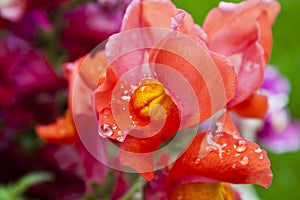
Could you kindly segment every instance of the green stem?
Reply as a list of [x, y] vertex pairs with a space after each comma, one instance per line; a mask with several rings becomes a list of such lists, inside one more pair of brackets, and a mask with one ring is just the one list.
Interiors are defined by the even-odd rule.
[[142, 179], [141, 176], [138, 176], [135, 181], [131, 188], [119, 199], [122, 200], [130, 200], [135, 193], [139, 191], [139, 189], [140, 183]]

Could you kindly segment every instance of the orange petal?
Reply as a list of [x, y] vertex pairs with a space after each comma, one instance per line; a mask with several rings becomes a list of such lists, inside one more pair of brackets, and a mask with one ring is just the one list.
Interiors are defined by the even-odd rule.
[[[169, 35], [165, 40], [158, 44], [156, 49], [153, 49], [150, 53], [150, 62], [155, 64], [152, 70], [156, 73], [157, 79], [165, 85], [174, 95], [182, 105], [183, 109], [181, 110], [183, 118], [183, 122], [184, 126], [192, 125], [209, 117], [220, 109], [225, 106], [226, 102], [232, 97], [235, 91], [236, 80], [234, 71], [232, 70], [232, 66], [228, 60], [216, 54], [212, 54], [213, 58], [203, 42], [191, 38], [175, 32]], [[228, 69], [222, 69], [223, 67]], [[197, 114], [199, 115], [197, 120]]]
[[71, 117], [69, 112], [67, 110], [64, 117], [59, 118], [55, 123], [47, 125], [40, 125], [36, 126], [36, 131], [39, 137], [48, 142], [59, 144], [61, 144], [74, 143], [77, 139], [77, 134]]
[[267, 19], [271, 25], [273, 24], [280, 9], [279, 2], [271, 0], [271, 1], [254, 0], [252, 1], [245, 1], [237, 4], [231, 3], [221, 2], [217, 8], [212, 9], [206, 17], [203, 27], [208, 36], [207, 40], [209, 48], [215, 51], [223, 54], [228, 56], [244, 49], [251, 41], [255, 41], [257, 37], [256, 33], [257, 25], [257, 21], [262, 12], [267, 12]]
[[231, 100], [235, 95], [238, 82], [237, 83], [237, 78], [233, 65], [229, 59], [223, 55], [212, 52], [211, 51], [211, 55], [219, 71], [222, 76], [222, 81], [223, 81], [226, 92], [226, 97], [227, 101]]
[[255, 94], [244, 101], [238, 104], [231, 108], [230, 109], [238, 114], [243, 117], [252, 118], [259, 118], [263, 119], [266, 115], [268, 110], [268, 101], [267, 97], [263, 95]]
[[216, 124], [218, 127], [218, 131], [222, 131], [232, 135], [236, 137], [241, 137], [237, 128], [231, 119], [229, 114], [231, 114], [228, 112], [226, 112], [218, 118]]
[[125, 140], [125, 141], [120, 144], [121, 149], [120, 152], [120, 161], [123, 165], [128, 166], [134, 169], [143, 176], [146, 180], [150, 181], [154, 176], [154, 164], [153, 157], [154, 153], [159, 147], [161, 143], [161, 138], [157, 135], [153, 137], [149, 138], [139, 138], [133, 137], [130, 135], [128, 135]]
[[142, 0], [134, 0], [128, 7], [123, 19], [122, 25], [121, 32], [133, 29], [147, 27], [168, 28], [166, 29], [176, 28], [179, 32], [190, 35], [196, 35], [201, 38], [205, 38], [205, 34], [201, 28], [193, 22], [191, 15], [180, 9], [177, 9], [173, 3], [169, 0], [160, 1], [146, 0], [140, 1]]
[[239, 184], [258, 184], [268, 188], [272, 181], [272, 173], [270, 169], [270, 162], [265, 151], [261, 150], [257, 144], [226, 133], [205, 132], [203, 133], [198, 133], [191, 144], [178, 160], [175, 163], [171, 171], [167, 181], [168, 188], [172, 182], [180, 179], [185, 176], [192, 175], [198, 175], [213, 179], [217, 181]]
[[271, 25], [273, 24], [280, 9], [279, 3], [275, 1], [267, 1], [255, 0], [253, 1], [247, 1], [237, 4], [221, 2], [218, 8], [213, 9], [208, 15], [205, 20], [203, 27], [207, 34], [207, 42], [210, 49], [227, 56], [232, 56], [232, 59], [235, 59], [235, 69], [238, 75], [238, 86], [236, 96], [228, 105], [232, 106], [244, 100], [253, 94], [261, 85], [264, 77], [263, 74], [269, 58], [272, 46], [272, 42]]

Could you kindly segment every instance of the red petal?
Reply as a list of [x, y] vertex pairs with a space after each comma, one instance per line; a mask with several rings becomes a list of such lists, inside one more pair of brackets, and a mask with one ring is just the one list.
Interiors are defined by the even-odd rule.
[[123, 31], [136, 28], [147, 27], [159, 27], [170, 28], [171, 26], [171, 22], [170, 17], [173, 13], [173, 9], [175, 9], [175, 6], [169, 1], [160, 2], [158, 1], [149, 1], [134, 0], [128, 7], [125, 14], [123, 19], [121, 31]]
[[[152, 70], [156, 73], [157, 79], [167, 87], [175, 96], [182, 105], [181, 115], [183, 116], [183, 125], [190, 125], [208, 118], [214, 113], [223, 107], [226, 103], [234, 94], [236, 82], [235, 74], [228, 60], [216, 54], [212, 54], [214, 58], [212, 58], [208, 49], [206, 48], [204, 43], [175, 32], [167, 37], [167, 38], [157, 45], [157, 49], [153, 49], [150, 54], [150, 62], [155, 64]], [[200, 117], [198, 119], [196, 118], [200, 113]]]
[[257, 20], [263, 12], [267, 12], [267, 15], [269, 23], [273, 24], [280, 9], [279, 3], [275, 1], [251, 0], [253, 1], [245, 1], [241, 3], [236, 4], [232, 3], [221, 2], [218, 7], [210, 11], [205, 20], [203, 27], [205, 31], [208, 35], [208, 40], [209, 48], [217, 52], [227, 55], [231, 55], [243, 49], [251, 42], [255, 42], [257, 38]]
[[[120, 162], [124, 165], [128, 166], [134, 169], [138, 172], [145, 177], [146, 180], [151, 180], [154, 175], [154, 162], [153, 158], [154, 154], [159, 148], [162, 142], [168, 141], [177, 131], [179, 126], [179, 114], [176, 105], [175, 105], [170, 108], [169, 113], [167, 116], [166, 122], [159, 132], [151, 137], [144, 138], [142, 137], [133, 137], [132, 135], [138, 136], [143, 134], [144, 132], [148, 133], [152, 133], [151, 125], [149, 131], [145, 131], [141, 131], [138, 129], [132, 130], [131, 135], [127, 135], [125, 141], [120, 144], [121, 149], [120, 154]], [[164, 162], [161, 161], [155, 164], [159, 167], [163, 166], [167, 166], [168, 162], [166, 159]], [[153, 124], [155, 130], [155, 122], [152, 121], [150, 125]]]
[[48, 142], [59, 144], [75, 143], [73, 142], [77, 141], [77, 134], [78, 133], [76, 133], [72, 118], [71, 119], [70, 113], [66, 112], [65, 116], [58, 119], [55, 123], [47, 125], [40, 125], [36, 126], [36, 131], [39, 136], [39, 137]]
[[134, 0], [128, 7], [126, 12], [124, 16], [122, 25], [121, 32], [133, 29], [147, 27], [155, 27], [171, 29], [176, 28], [179, 32], [190, 35], [196, 35], [202, 38], [206, 37], [203, 31], [198, 25], [194, 24], [192, 17], [187, 13], [181, 9], [177, 9], [171, 1], [167, 0], [162, 1], [144, 0], [143, 1], [139, 0]]
[[[192, 143], [179, 159], [175, 163], [171, 171], [167, 181], [168, 188], [172, 182], [180, 179], [185, 176], [192, 175], [198, 175], [217, 180], [218, 181], [239, 184], [258, 184], [268, 188], [272, 181], [272, 173], [270, 169], [270, 162], [265, 151], [261, 150], [258, 145], [252, 142], [244, 140], [238, 137], [225, 133], [203, 132], [205, 133], [199, 133], [195, 138]], [[218, 138], [216, 142], [212, 142], [212, 137]], [[205, 152], [207, 148], [212, 150]]]
[[222, 78], [226, 92], [226, 97], [227, 101], [231, 100], [235, 95], [236, 93], [237, 83], [238, 85], [236, 74], [234, 70], [233, 66], [230, 60], [226, 57], [220, 54], [219, 54], [212, 52], [211, 51], [211, 55], [219, 71], [222, 76]]
[[232, 135], [236, 137], [241, 137], [237, 128], [231, 119], [229, 114], [231, 114], [228, 112], [226, 112], [218, 118], [217, 121], [216, 125], [218, 126], [218, 131], [222, 131]]
[[231, 108], [231, 110], [232, 110], [239, 114], [240, 116], [250, 118], [259, 118], [263, 119], [266, 115], [268, 110], [268, 100], [266, 96], [256, 94], [243, 101], [243, 102], [238, 104]]
[[167, 0], [163, 1], [144, 0], [146, 1], [135, 0], [129, 5], [123, 19], [123, 25], [119, 34], [116, 34], [110, 37], [106, 46], [107, 63], [108, 63], [120, 78], [125, 73], [134, 68], [143, 64], [145, 57], [150, 48], [154, 47], [156, 43], [163, 39], [173, 30], [177, 30], [185, 34], [196, 36], [200, 38], [204, 38], [207, 36], [204, 32], [198, 25], [194, 24], [192, 17], [187, 13], [182, 10], [177, 9], [172, 2]]
[[238, 73], [238, 79], [239, 81], [236, 96], [230, 103], [230, 107], [242, 101], [248, 97], [262, 85], [264, 69], [265, 68], [270, 55], [272, 44], [271, 26], [274, 22], [277, 15], [280, 9], [280, 5], [275, 1], [269, 1], [255, 0], [253, 1], [247, 1], [237, 4], [221, 2], [218, 8], [213, 9], [207, 16], [203, 26], [208, 35], [207, 43], [210, 49], [228, 56], [232, 56], [239, 57], [239, 61], [235, 65], [236, 72]]
[[139, 138], [133, 137], [130, 135], [128, 135], [123, 143], [121, 143], [120, 158], [120, 162], [124, 165], [128, 166], [134, 169], [143, 176], [146, 180], [150, 181], [154, 176], [154, 165], [153, 156], [155, 151], [159, 148], [161, 141], [159, 134], [155, 136], [150, 138]]

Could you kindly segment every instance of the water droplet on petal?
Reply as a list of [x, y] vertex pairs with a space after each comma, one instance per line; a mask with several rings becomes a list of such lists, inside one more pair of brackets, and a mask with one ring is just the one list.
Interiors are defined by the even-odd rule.
[[260, 154], [259, 158], [261, 161], [264, 157], [264, 155], [262, 154]]
[[235, 164], [234, 162], [232, 165], [232, 168], [236, 168], [237, 166], [236, 162]]
[[132, 98], [129, 96], [121, 96], [121, 99], [125, 101], [128, 101]]
[[112, 129], [115, 130], [119, 127], [115, 124], [113, 124]]
[[200, 163], [201, 159], [202, 158], [197, 157], [194, 162], [194, 164], [198, 165]]
[[238, 140], [235, 144], [234, 149], [235, 147], [236, 151], [240, 153], [245, 151], [247, 149], [246, 142], [245, 140], [242, 139]]
[[238, 152], [236, 155], [235, 153], [235, 157], [239, 157], [240, 155]]
[[118, 142], [123, 142], [125, 139], [125, 137], [117, 137], [116, 140], [120, 141]]
[[257, 148], [256, 150], [255, 148], [255, 153], [261, 153], [262, 151], [262, 149], [261, 148]]
[[113, 134], [112, 126], [110, 124], [106, 124], [106, 123], [102, 125], [100, 126], [102, 127], [100, 127], [98, 132], [100, 136], [104, 137], [104, 138], [112, 136]]
[[248, 156], [243, 156], [240, 162], [242, 165], [247, 165], [249, 163], [249, 159]]
[[118, 131], [117, 134], [119, 136], [123, 135], [122, 134], [122, 131]]

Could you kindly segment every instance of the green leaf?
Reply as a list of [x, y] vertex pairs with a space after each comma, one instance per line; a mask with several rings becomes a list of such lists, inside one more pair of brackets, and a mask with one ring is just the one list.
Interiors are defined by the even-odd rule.
[[53, 178], [52, 174], [45, 172], [33, 172], [27, 174], [23, 176], [18, 180], [14, 183], [12, 183], [5, 185], [0, 185], [0, 200], [22, 200], [26, 198], [22, 197], [23, 193], [30, 187], [35, 184], [46, 181], [50, 181], [54, 179]]
[[47, 181], [49, 181], [53, 180], [53, 175], [47, 172], [32, 172], [27, 174], [22, 177], [16, 182], [12, 188], [12, 193], [17, 196], [18, 196], [25, 192], [28, 188], [35, 184]]

